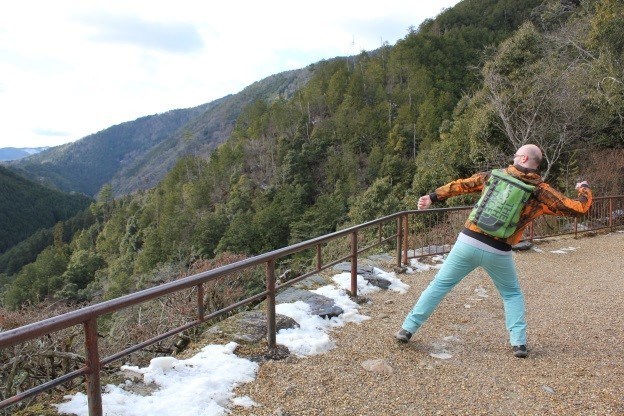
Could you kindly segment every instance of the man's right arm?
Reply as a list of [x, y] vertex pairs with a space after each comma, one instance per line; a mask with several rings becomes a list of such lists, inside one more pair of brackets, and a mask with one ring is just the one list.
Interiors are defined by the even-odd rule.
[[428, 195], [425, 195], [419, 199], [418, 206], [421, 207], [421, 199], [423, 205], [427, 207], [433, 203], [455, 196], [472, 193], [481, 192], [491, 172], [480, 172], [468, 178], [455, 180], [444, 185], [438, 188], [432, 193]]

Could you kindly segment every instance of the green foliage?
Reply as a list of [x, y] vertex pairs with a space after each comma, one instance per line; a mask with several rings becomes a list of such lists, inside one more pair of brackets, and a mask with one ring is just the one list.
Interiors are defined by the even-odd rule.
[[391, 183], [388, 178], [379, 178], [362, 194], [355, 199], [349, 212], [349, 217], [352, 223], [357, 224], [368, 221], [397, 212], [400, 208], [400, 201], [398, 197], [393, 195], [394, 191]]
[[249, 212], [238, 212], [232, 219], [225, 233], [221, 239], [217, 247], [217, 252], [233, 252], [247, 254], [257, 253], [261, 247], [260, 234], [253, 221], [253, 214]]
[[91, 297], [83, 290], [93, 281], [96, 272], [105, 266], [104, 260], [97, 252], [84, 250], [75, 250], [71, 255], [67, 268], [61, 277], [63, 282], [63, 286], [57, 296], [65, 299], [81, 301]]
[[25, 266], [6, 289], [3, 295], [2, 304], [9, 309], [18, 309], [22, 304], [26, 303], [35, 304], [43, 300], [52, 295], [62, 287], [63, 283], [62, 276], [66, 269], [69, 260], [65, 249], [51, 246], [41, 252], [37, 257], [36, 261]]
[[53, 227], [56, 222], [66, 220], [87, 207], [91, 201], [87, 196], [75, 194], [70, 195], [55, 191], [30, 181], [0, 166], [0, 253], [3, 253], [15, 245], [40, 229]]
[[345, 220], [346, 208], [346, 201], [338, 193], [331, 195], [321, 195], [315, 204], [306, 210], [300, 218], [292, 224], [292, 230], [290, 238], [290, 243], [295, 243], [335, 231], [338, 225]]
[[624, 54], [624, 5], [621, 1], [615, 0], [603, 0], [595, 2], [595, 13], [591, 21], [591, 29], [589, 35], [589, 45], [604, 52], [610, 53], [617, 57], [622, 57]]

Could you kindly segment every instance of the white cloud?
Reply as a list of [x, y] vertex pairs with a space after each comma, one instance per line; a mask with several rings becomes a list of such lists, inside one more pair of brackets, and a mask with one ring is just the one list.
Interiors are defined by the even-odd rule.
[[[0, 112], [4, 115], [0, 127], [0, 147], [19, 147], [55, 145], [75, 140], [115, 124], [149, 114], [199, 105], [241, 90], [248, 85], [274, 73], [302, 67], [317, 61], [378, 48], [384, 41], [393, 44], [426, 17], [433, 17], [445, 7], [452, 7], [458, 0], [420, 2], [392, 0], [381, 3], [377, 1], [320, 1], [295, 5], [291, 2], [276, 0], [257, 2], [237, 0], [219, 3], [184, 0], [173, 2], [156, 1], [108, 2], [59, 0], [52, 2], [25, 0], [15, 3], [0, 14]], [[51, 131], [67, 133], [63, 135], [44, 134]]]

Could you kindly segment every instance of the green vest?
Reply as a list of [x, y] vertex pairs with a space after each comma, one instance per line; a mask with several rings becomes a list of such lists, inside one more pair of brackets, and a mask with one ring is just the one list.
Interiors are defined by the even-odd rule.
[[535, 187], [512, 176], [500, 169], [492, 170], [491, 175], [486, 184], [479, 200], [471, 212], [468, 219], [474, 223], [485, 233], [494, 237], [506, 238], [512, 235], [516, 230], [521, 212]]

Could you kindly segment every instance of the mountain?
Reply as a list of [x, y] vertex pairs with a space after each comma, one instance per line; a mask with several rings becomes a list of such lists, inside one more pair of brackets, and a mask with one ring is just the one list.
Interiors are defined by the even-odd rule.
[[[606, 179], [616, 182], [622, 152], [623, 76], [618, 63], [623, 54], [624, 25], [612, 17], [612, 7], [624, 13], [622, 3], [611, 1], [592, 8], [535, 0], [465, 0], [422, 25], [392, 47], [386, 45], [376, 52], [314, 64], [313, 75], [291, 99], [258, 100], [238, 114], [231, 136], [207, 157], [183, 156], [153, 189], [114, 199], [103, 198], [90, 209], [96, 220], [66, 244], [50, 245], [42, 249], [34, 262], [21, 268], [10, 266], [11, 280], [2, 299], [5, 307], [15, 308], [47, 298], [74, 301], [111, 298], [161, 282], [198, 262], [216, 259], [225, 263], [234, 256], [262, 253], [415, 206], [418, 197], [455, 178], [464, 177], [506, 159], [515, 150], [504, 130], [506, 120], [512, 132], [537, 128], [544, 145], [566, 143], [565, 151], [552, 169], [552, 182], [562, 189], [581, 174], [599, 189]], [[295, 256], [278, 265], [295, 271], [306, 270], [314, 260]], [[450, 205], [475, 202], [461, 197], [445, 202]], [[188, 121], [189, 142], [198, 135]], [[596, 149], [614, 158], [594, 158]], [[329, 256], [337, 255], [339, 247], [327, 247]], [[427, 227], [426, 222], [416, 221], [411, 228]], [[596, 89], [606, 78], [617, 81]], [[596, 61], [584, 59], [587, 50]], [[246, 290], [264, 290], [251, 284]], [[42, 248], [33, 242], [29, 247]]]
[[36, 154], [49, 149], [49, 147], [25, 148], [21, 148], [7, 147], [5, 148], [0, 148], [0, 161], [6, 161], [17, 160], [31, 155]]
[[72, 217], [89, 206], [92, 200], [84, 195], [78, 194], [66, 194], [46, 187], [28, 180], [1, 166], [0, 167], [0, 254], [40, 229], [53, 227], [58, 221], [63, 221]]
[[110, 127], [71, 143], [49, 149], [31, 157], [7, 163], [10, 168], [31, 179], [66, 192], [73, 191], [95, 196], [104, 184], [111, 184], [115, 197], [141, 190], [150, 189], [160, 181], [180, 157], [187, 155], [207, 156], [216, 146], [228, 138], [242, 109], [256, 100], [272, 100], [291, 97], [293, 93], [306, 83], [311, 74], [311, 67], [272, 75], [247, 87], [240, 92], [193, 108], [172, 110], [165, 113], [146, 116]]

